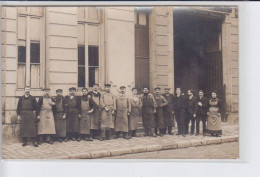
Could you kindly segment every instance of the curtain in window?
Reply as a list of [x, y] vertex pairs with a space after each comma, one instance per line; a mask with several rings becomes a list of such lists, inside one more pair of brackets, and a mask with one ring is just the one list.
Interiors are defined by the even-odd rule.
[[18, 79], [17, 84], [18, 88], [23, 88], [25, 87], [26, 75], [25, 77], [26, 72], [25, 68], [26, 68], [25, 64], [18, 64], [18, 68], [17, 71], [18, 75]]
[[34, 88], [39, 88], [40, 86], [40, 65], [38, 64], [36, 65], [31, 65], [31, 87]]

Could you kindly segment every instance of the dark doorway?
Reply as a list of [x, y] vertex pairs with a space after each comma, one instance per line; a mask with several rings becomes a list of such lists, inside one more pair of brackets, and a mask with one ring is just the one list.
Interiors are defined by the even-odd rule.
[[187, 89], [192, 89], [196, 92], [201, 89], [205, 92], [205, 95], [209, 97], [212, 91], [216, 91], [221, 97], [223, 94], [223, 79], [221, 41], [222, 19], [211, 17], [204, 14], [203, 15], [199, 14], [195, 11], [190, 10], [186, 11], [179, 9], [174, 10], [173, 20], [174, 26], [174, 79], [175, 87], [180, 87], [186, 93]]
[[[149, 13], [147, 12], [136, 12], [136, 16], [137, 18], [135, 26], [135, 84], [139, 92], [141, 92], [142, 88], [145, 87], [149, 87]], [[142, 17], [142, 22], [141, 20]]]

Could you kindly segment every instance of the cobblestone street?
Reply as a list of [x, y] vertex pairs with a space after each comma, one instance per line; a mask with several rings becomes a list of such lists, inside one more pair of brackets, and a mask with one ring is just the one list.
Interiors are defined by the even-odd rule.
[[[52, 145], [44, 143], [37, 148], [33, 147], [30, 142], [26, 147], [22, 147], [21, 143], [16, 143], [2, 146], [2, 158], [5, 159], [90, 159], [114, 156], [139, 153], [148, 152], [153, 152], [153, 153], [145, 155], [141, 158], [168, 158], [162, 154], [169, 152], [184, 152], [182, 148], [194, 149], [194, 147], [201, 149], [207, 148], [205, 145], [217, 144], [226, 143], [222, 145], [224, 147], [232, 145], [234, 141], [238, 141], [238, 125], [223, 123], [223, 136], [221, 137], [197, 136], [189, 136], [185, 137], [173, 135], [174, 136], [167, 135], [163, 137], [159, 137], [155, 138], [151, 137], [143, 137], [131, 138], [129, 141], [122, 138], [105, 141], [94, 140], [93, 142], [84, 141], [78, 142], [74, 141], [64, 142], [60, 143], [56, 142]], [[231, 156], [220, 156], [219, 153], [213, 153], [219, 151], [219, 149], [211, 148], [206, 151], [210, 157], [204, 154], [204, 158], [235, 158], [238, 153], [238, 148], [235, 150], [228, 148], [232, 154]], [[184, 153], [181, 155], [169, 155], [169, 158], [184, 158], [183, 156], [187, 155], [186, 158], [200, 158], [200, 154], [192, 154], [188, 155]], [[168, 150], [171, 149], [175, 149], [175, 150], [168, 151], [157, 152], [161, 150]], [[177, 134], [176, 129], [174, 129], [174, 134]], [[133, 155], [128, 158], [135, 158]], [[219, 145], [218, 147], [222, 147], [221, 145]], [[123, 158], [128, 156], [122, 156]], [[135, 156], [138, 158], [139, 155]], [[200, 146], [202, 147], [195, 147]]]

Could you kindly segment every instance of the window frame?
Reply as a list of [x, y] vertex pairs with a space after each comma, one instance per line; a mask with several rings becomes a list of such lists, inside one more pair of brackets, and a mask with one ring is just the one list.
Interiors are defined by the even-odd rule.
[[[41, 89], [46, 87], [46, 80], [45, 63], [46, 65], [45, 58], [45, 7], [40, 7], [40, 12], [31, 11], [31, 8], [34, 8], [32, 7], [26, 7], [25, 10], [21, 10], [18, 6], [17, 11], [17, 33], [18, 31], [18, 17], [25, 17], [25, 29], [26, 27], [25, 34], [26, 35], [25, 39], [19, 39], [18, 35], [17, 37], [17, 51], [19, 47], [19, 41], [25, 41], [26, 55], [26, 59], [25, 63], [20, 63], [18, 61], [18, 53], [20, 52], [17, 52], [17, 69], [19, 65], [20, 64], [25, 64], [25, 82], [24, 86], [31, 86], [31, 65], [36, 63], [31, 63], [31, 43], [35, 43], [39, 42], [40, 50], [39, 48], [40, 54], [40, 62], [38, 63], [40, 67], [40, 80], [39, 78], [40, 83], [39, 87], [31, 87], [32, 90], [41, 90]], [[30, 28], [27, 28], [31, 26], [31, 19], [34, 18], [39, 19], [40, 23], [40, 26], [39, 31], [40, 29], [39, 36], [40, 37], [39, 41], [31, 39], [30, 34]], [[25, 88], [19, 87], [17, 85], [17, 91], [22, 90]], [[17, 71], [17, 81], [19, 80], [18, 77], [19, 75]]]
[[[89, 50], [88, 52], [89, 46], [97, 46], [98, 48], [98, 71], [98, 82], [96, 83], [100, 83], [101, 81], [100, 63], [101, 63], [100, 55], [101, 51], [100, 52], [101, 42], [101, 32], [100, 34], [101, 28], [100, 20], [101, 16], [100, 12], [99, 10], [97, 16], [98, 14], [97, 20], [93, 20], [89, 19], [88, 14], [88, 7], [77, 7], [79, 8], [83, 8], [84, 12], [84, 18], [80, 17], [78, 17], [78, 25], [80, 24], [84, 24], [84, 43], [77, 42], [78, 48], [80, 45], [84, 45], [85, 47], [85, 87], [90, 87], [89, 80], [89, 57]], [[89, 43], [88, 34], [88, 25], [93, 25], [97, 26], [98, 30], [98, 43]], [[83, 88], [79, 86], [79, 78], [77, 81], [78, 88]], [[79, 63], [79, 59], [78, 57], [78, 61]], [[78, 63], [78, 67], [79, 69], [79, 65]], [[79, 12], [79, 9], [78, 10]]]

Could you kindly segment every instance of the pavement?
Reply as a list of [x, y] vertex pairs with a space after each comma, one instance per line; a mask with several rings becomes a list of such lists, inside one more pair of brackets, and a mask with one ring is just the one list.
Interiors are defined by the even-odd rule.
[[[31, 143], [24, 147], [22, 147], [21, 143], [5, 144], [2, 145], [2, 158], [5, 159], [92, 159], [124, 155], [129, 154], [152, 152], [159, 151], [177, 149], [187, 148], [192, 147], [198, 147], [203, 148], [203, 146], [220, 144], [225, 143], [238, 142], [239, 138], [239, 129], [237, 124], [222, 123], [223, 136], [219, 137], [201, 136], [203, 135], [195, 136], [191, 136], [189, 135], [185, 137], [173, 135], [166, 135], [162, 137], [138, 137], [132, 138], [128, 140], [122, 138], [102, 141], [96, 140], [92, 142], [86, 141], [77, 142], [77, 141], [60, 142], [56, 142], [52, 145], [45, 143], [36, 148], [31, 145]], [[173, 129], [175, 135], [177, 132], [176, 128]], [[148, 158], [155, 159], [156, 156]], [[196, 154], [194, 157], [189, 157], [196, 159]], [[214, 159], [218, 159], [217, 155]]]

